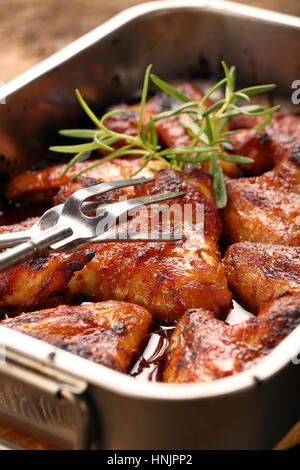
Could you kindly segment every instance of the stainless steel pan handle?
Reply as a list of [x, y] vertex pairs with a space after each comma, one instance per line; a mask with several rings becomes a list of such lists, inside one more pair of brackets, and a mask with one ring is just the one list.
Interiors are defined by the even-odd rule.
[[[95, 432], [98, 428], [92, 403], [89, 395], [87, 383], [72, 376], [62, 374], [48, 366], [43, 366], [39, 363], [33, 363], [11, 351], [6, 349], [5, 361], [0, 367], [0, 415], [10, 426], [19, 431], [35, 436], [42, 441], [51, 443], [55, 448], [83, 450], [96, 448]], [[0, 449], [16, 449], [20, 447], [4, 440], [0, 441]]]

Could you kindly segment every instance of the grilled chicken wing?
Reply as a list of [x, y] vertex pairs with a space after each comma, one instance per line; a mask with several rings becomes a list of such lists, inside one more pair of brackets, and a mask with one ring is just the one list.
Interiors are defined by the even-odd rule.
[[207, 382], [238, 373], [248, 368], [270, 352], [276, 346], [296, 327], [300, 324], [300, 296], [285, 296], [276, 300], [266, 308], [260, 311], [259, 316], [231, 326], [215, 318], [211, 312], [202, 309], [194, 310], [186, 313], [181, 319], [171, 338], [170, 345], [167, 353], [164, 374], [164, 381], [178, 383], [201, 382]]
[[[271, 122], [266, 126], [264, 130], [247, 129], [231, 137], [234, 144], [234, 148], [233, 153], [250, 157], [255, 161], [251, 164], [241, 165], [246, 175], [250, 175], [257, 176], [265, 172], [270, 170], [275, 166], [284, 161], [294, 163], [299, 165], [300, 155], [300, 150], [298, 150], [298, 156], [296, 159], [297, 148], [296, 144], [300, 143], [300, 117], [289, 114], [275, 113]], [[293, 147], [294, 159], [291, 160], [289, 155], [291, 147]]]
[[264, 130], [257, 131], [259, 130], [250, 129], [241, 132], [231, 137], [234, 144], [234, 149], [232, 153], [252, 158], [254, 162], [250, 164], [242, 164], [240, 165], [246, 175], [257, 176], [272, 169], [274, 165], [274, 152], [273, 143], [268, 133]]
[[[179, 171], [165, 170], [159, 173], [154, 182], [137, 189], [142, 194], [151, 194], [171, 190], [181, 190], [185, 192], [185, 196], [169, 202], [168, 205], [176, 203], [176, 210], [181, 210], [184, 204], [192, 204], [192, 213], [187, 225], [191, 235], [188, 239], [179, 242], [125, 243], [127, 242], [97, 245], [95, 259], [70, 281], [70, 293], [73, 297], [78, 292], [85, 294], [89, 299], [98, 300], [112, 299], [129, 301], [143, 306], [149, 310], [157, 321], [170, 322], [179, 319], [188, 308], [203, 307], [211, 309], [217, 316], [222, 316], [231, 305], [231, 296], [220, 260], [220, 255], [217, 243], [221, 228], [218, 212], [212, 200], [211, 179], [202, 169]], [[137, 227], [142, 231], [147, 231], [149, 222], [154, 211], [150, 211], [150, 216], [146, 211], [142, 211], [130, 220], [127, 227], [130, 232]], [[201, 229], [201, 223], [196, 224], [196, 204], [204, 204], [204, 238]]]
[[[56, 193], [58, 189], [68, 183], [70, 179], [83, 169], [95, 163], [95, 161], [86, 161], [75, 164], [64, 177], [61, 176], [66, 165], [60, 165], [36, 171], [29, 171], [17, 176], [10, 181], [6, 189], [6, 198], [13, 201], [22, 199], [26, 199], [32, 202], [41, 201], [50, 201]], [[114, 159], [113, 161], [104, 163], [97, 167], [90, 170], [83, 175], [87, 178], [91, 178], [101, 181], [109, 181], [128, 178], [139, 169], [141, 164], [139, 159]], [[161, 164], [157, 161], [153, 161], [149, 166], [144, 168], [139, 174], [139, 176], [149, 177], [153, 177], [154, 173], [150, 168], [161, 169]]]
[[[9, 307], [14, 311], [19, 312], [25, 309], [56, 305], [60, 302], [66, 292], [68, 283], [75, 271], [80, 271], [86, 263], [90, 261], [94, 255], [95, 251], [91, 249], [87, 249], [72, 253], [46, 254], [32, 261], [22, 264], [3, 273], [0, 273], [0, 309], [2, 312]], [[31, 227], [38, 220], [33, 218], [11, 226], [4, 226], [0, 227], [0, 233], [12, 232], [16, 231], [25, 230]]]
[[255, 163], [249, 165], [244, 165], [244, 170], [250, 174], [260, 175], [248, 178], [228, 179], [226, 185], [227, 189], [228, 201], [226, 208], [222, 211], [224, 234], [224, 240], [229, 244], [242, 241], [262, 242], [295, 246], [300, 246], [300, 118], [296, 116], [277, 113], [263, 132], [249, 130], [232, 137], [236, 144], [234, 153], [252, 157]]
[[146, 335], [151, 322], [151, 315], [143, 307], [123, 302], [110, 301], [106, 302], [76, 306], [61, 305], [55, 308], [22, 314], [16, 318], [4, 320], [0, 324], [42, 340], [83, 357], [121, 372], [126, 372], [132, 360], [137, 353], [142, 342]]
[[224, 240], [229, 244], [244, 241], [262, 242], [294, 246], [300, 246], [300, 217], [299, 170], [295, 165], [280, 163], [275, 169], [260, 176], [226, 181], [228, 203], [222, 212]]
[[248, 174], [259, 175], [248, 178], [228, 179], [226, 184], [228, 197], [228, 204], [222, 213], [224, 229], [224, 239], [229, 244], [242, 241], [262, 242], [295, 246], [300, 246], [300, 118], [296, 116], [277, 113], [264, 131], [247, 130], [233, 137], [235, 144], [234, 153], [249, 156], [254, 159], [254, 163], [243, 167]]
[[230, 289], [243, 306], [252, 312], [257, 312], [278, 296], [286, 292], [300, 295], [300, 248], [296, 247], [287, 247], [279, 245], [272, 245], [256, 243], [244, 242], [232, 245], [227, 250], [223, 262], [227, 277]]

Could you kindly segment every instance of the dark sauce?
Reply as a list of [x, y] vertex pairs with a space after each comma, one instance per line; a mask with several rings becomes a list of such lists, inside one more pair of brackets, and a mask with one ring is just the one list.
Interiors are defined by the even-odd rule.
[[149, 333], [145, 339], [141, 349], [143, 351], [130, 370], [129, 374], [139, 380], [158, 381], [162, 381], [163, 365], [163, 360], [167, 349], [169, 345], [171, 335], [175, 328], [175, 326], [160, 326], [154, 323], [153, 323]]
[[28, 218], [35, 217], [40, 217], [44, 212], [50, 208], [50, 205], [43, 203], [31, 205], [25, 202], [17, 203], [11, 203], [4, 201], [2, 198], [0, 201], [0, 226], [5, 225], [10, 225], [19, 223], [24, 220]]
[[[139, 380], [158, 382], [162, 381], [163, 377], [164, 358], [170, 342], [170, 338], [176, 326], [160, 326], [153, 323], [149, 333], [145, 339], [141, 349], [143, 351], [131, 368], [129, 374]], [[245, 321], [254, 316], [253, 314], [247, 311], [237, 302], [233, 300], [233, 307], [230, 311], [225, 321], [231, 325]]]

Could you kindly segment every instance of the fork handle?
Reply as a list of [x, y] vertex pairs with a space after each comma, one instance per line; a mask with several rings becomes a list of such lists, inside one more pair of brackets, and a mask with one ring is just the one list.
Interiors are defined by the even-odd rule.
[[2, 249], [10, 247], [15, 246], [19, 243], [26, 242], [29, 238], [30, 240], [30, 236], [27, 231], [22, 232], [14, 233], [16, 232], [1, 234], [0, 237], [0, 249]]
[[20, 264], [35, 258], [45, 253], [51, 244], [59, 241], [72, 235], [72, 229], [69, 227], [62, 226], [46, 231], [44, 234], [29, 240], [3, 252], [0, 255], [0, 272], [3, 272]]

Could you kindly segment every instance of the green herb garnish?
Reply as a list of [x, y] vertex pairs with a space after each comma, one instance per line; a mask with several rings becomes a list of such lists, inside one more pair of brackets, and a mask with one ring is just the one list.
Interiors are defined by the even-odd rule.
[[[180, 170], [185, 161], [196, 165], [201, 162], [210, 162], [210, 169], [213, 179], [214, 196], [217, 207], [221, 209], [226, 206], [227, 198], [223, 171], [219, 164], [219, 160], [245, 164], [254, 162], [251, 158], [238, 155], [227, 155], [224, 151], [224, 144], [228, 143], [233, 144], [227, 137], [242, 130], [226, 131], [227, 122], [233, 116], [243, 115], [252, 116], [265, 116], [264, 120], [254, 128], [259, 129], [264, 127], [272, 118], [272, 113], [281, 107], [277, 106], [269, 108], [256, 104], [251, 104], [250, 96], [260, 93], [267, 92], [275, 88], [274, 84], [250, 87], [235, 91], [236, 70], [234, 66], [229, 69], [225, 62], [221, 62], [226, 76], [216, 84], [208, 91], [200, 102], [191, 101], [189, 97], [155, 75], [151, 73], [151, 64], [146, 70], [138, 118], [137, 135], [132, 136], [112, 131], [105, 126], [105, 121], [112, 116], [127, 112], [123, 109], [115, 110], [105, 114], [99, 119], [88, 106], [77, 89], [76, 93], [80, 104], [95, 126], [96, 130], [86, 129], [60, 130], [60, 134], [67, 137], [82, 139], [90, 141], [78, 145], [60, 146], [51, 147], [50, 150], [65, 153], [76, 153], [65, 168], [63, 175], [90, 150], [104, 149], [108, 154], [102, 158], [75, 175], [73, 179], [103, 163], [118, 157], [133, 155], [140, 156], [141, 165], [139, 169], [133, 176], [140, 172], [151, 160], [160, 160], [164, 166]], [[191, 137], [191, 143], [188, 147], [165, 148], [158, 144], [158, 137], [155, 125], [158, 121], [173, 116], [179, 116], [180, 121]], [[174, 109], [160, 113], [150, 118], [143, 127], [143, 119], [144, 109], [147, 98], [150, 79], [159, 88], [182, 103]], [[206, 102], [214, 92], [225, 85], [224, 98], [207, 107]], [[119, 148], [115, 149], [113, 145], [121, 141], [123, 145]], [[243, 105], [237, 105], [242, 101], [247, 103]]]

